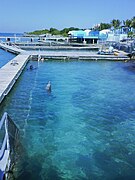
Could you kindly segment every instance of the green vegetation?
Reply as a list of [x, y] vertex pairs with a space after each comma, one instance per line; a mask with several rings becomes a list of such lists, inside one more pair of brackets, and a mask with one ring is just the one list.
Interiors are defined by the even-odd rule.
[[[121, 21], [118, 19], [114, 19], [110, 22], [112, 23], [100, 23], [100, 25], [98, 26], [93, 27], [95, 28], [91, 28], [89, 29], [99, 30], [108, 29], [112, 27], [116, 29], [120, 28], [122, 24], [123, 21], [123, 25], [130, 28], [134, 28], [135, 30], [135, 16], [131, 19], [129, 19]], [[63, 30], [59, 30], [55, 28], [51, 28], [48, 30], [49, 29], [39, 30], [35, 30], [37, 31], [27, 33], [27, 34], [34, 35], [50, 34], [53, 35], [60, 35], [65, 37], [68, 36], [68, 32], [74, 30], [79, 30], [79, 28], [71, 27], [69, 28], [64, 28]], [[132, 34], [132, 33], [130, 34], [129, 32], [129, 36], [133, 35]]]
[[48, 34], [49, 32], [49, 30], [45, 29], [46, 30], [35, 30], [37, 31], [26, 33], [29, 34], [35, 35]]
[[131, 20], [131, 28], [132, 26], [135, 30], [135, 15]]
[[128, 37], [133, 37], [134, 36], [133, 32], [128, 32]]
[[[97, 27], [93, 29], [100, 30], [107, 29], [112, 27], [116, 29], [120, 28], [122, 24], [122, 20], [121, 22], [119, 19], [114, 19], [110, 22], [112, 23], [99, 23], [101, 24]], [[135, 30], [135, 17], [134, 17], [130, 20], [128, 19], [124, 21], [123, 19], [123, 25], [130, 28], [134, 28]]]
[[35, 30], [37, 31], [27, 33], [27, 34], [38, 35], [47, 34], [58, 35], [65, 36], [66, 37], [69, 31], [75, 30], [79, 30], [79, 28], [69, 27], [71, 28], [65, 28], [62, 30], [58, 30], [54, 28], [50, 28], [48, 31], [48, 29], [42, 30]]
[[107, 23], [99, 23], [101, 24], [93, 29], [98, 30], [108, 29], [111, 28], [111, 24]]
[[112, 27], [116, 28], [114, 29], [120, 28], [121, 22], [121, 21], [117, 19], [113, 19], [111, 23]]

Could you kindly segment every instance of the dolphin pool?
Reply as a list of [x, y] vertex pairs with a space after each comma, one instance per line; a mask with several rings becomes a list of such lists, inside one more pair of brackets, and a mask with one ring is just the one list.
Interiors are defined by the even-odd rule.
[[0, 68], [10, 61], [12, 59], [16, 56], [15, 55], [9, 52], [4, 52], [6, 51], [0, 48]]
[[[15, 171], [16, 180], [22, 180], [26, 179], [35, 180], [119, 180], [135, 179], [135, 90], [135, 69], [130, 63], [102, 61], [64, 61], [48, 61], [42, 62], [30, 61], [12, 90], [0, 106], [0, 114], [6, 111], [20, 128], [22, 141], [25, 150], [20, 153], [19, 158], [22, 160], [16, 164]], [[45, 87], [48, 81], [51, 81], [52, 87], [51, 93], [45, 91]], [[29, 70], [30, 65], [34, 66], [35, 70]]]

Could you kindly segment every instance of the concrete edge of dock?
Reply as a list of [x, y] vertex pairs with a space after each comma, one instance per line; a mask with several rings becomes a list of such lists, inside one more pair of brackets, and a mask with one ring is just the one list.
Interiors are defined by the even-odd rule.
[[34, 60], [39, 60], [43, 61], [46, 60], [44, 61], [49, 60], [87, 60], [92, 61], [90, 60], [94, 61], [93, 60], [99, 61], [97, 60], [107, 61], [105, 60], [110, 61], [129, 61], [130, 59], [129, 57], [125, 56], [112, 56], [96, 55], [88, 55], [90, 56], [84, 55], [85, 56], [79, 55], [72, 55], [68, 54], [70, 55], [63, 54], [63, 55], [58, 54], [52, 55], [54, 54], [49, 54], [45, 53], [47, 54], [41, 54], [39, 55], [35, 54], [31, 55], [31, 58]]
[[126, 61], [130, 60], [130, 59], [125, 52], [121, 51], [117, 51], [117, 55], [111, 55], [113, 54], [107, 55], [103, 55], [95, 53], [91, 54], [81, 53], [74, 54], [73, 52], [64, 53], [66, 52], [55, 52], [39, 51], [26, 51], [19, 48], [15, 46], [11, 46], [1, 43], [0, 42], [0, 47], [5, 50], [16, 54], [28, 54], [32, 56], [33, 57], [39, 56], [44, 59], [46, 60], [47, 59], [64, 59], [64, 60], [67, 59], [72, 60], [72, 59], [89, 60], [102, 60], [119, 61]]
[[126, 61], [130, 60], [130, 58], [124, 55], [119, 56], [109, 55], [100, 55], [94, 54], [92, 55], [68, 53], [55, 53], [39, 52], [29, 51], [31, 52], [26, 52], [26, 51], [13, 46], [11, 46], [4, 44], [0, 43], [0, 47], [5, 50], [13, 53], [18, 54], [15, 58], [10, 61], [4, 66], [1, 68], [0, 69], [0, 77], [4, 77], [0, 80], [1, 87], [0, 85], [0, 103], [2, 102], [5, 97], [10, 91], [14, 85], [18, 78], [22, 72], [27, 63], [30, 58], [36, 57], [36, 60], [51, 60], [51, 59], [56, 60], [93, 60], [98, 61], [96, 60], [101, 60], [106, 61], [104, 60], [115, 61]]
[[16, 46], [11, 46], [1, 43], [0, 44], [0, 48], [4, 49], [4, 50], [18, 55], [19, 54], [25, 52], [25, 51], [21, 49]]
[[101, 57], [91, 56], [92, 57], [88, 56], [77, 56], [79, 57], [75, 56], [64, 56], [66, 57], [62, 56], [45, 56], [44, 59], [52, 59], [56, 60], [54, 59], [58, 60], [56, 59], [71, 60], [82, 60], [86, 61], [84, 60], [91, 61], [89, 60], [94, 61], [99, 61], [97, 60], [102, 61], [100, 60], [104, 61], [108, 60], [109, 61], [125, 61], [130, 59], [126, 57], [105, 57], [99, 56]]
[[[8, 96], [8, 94], [12, 88], [22, 72], [26, 65], [29, 60], [30, 56], [28, 55], [19, 55], [17, 56], [10, 61], [4, 66], [0, 69], [0, 77], [4, 77], [1, 79], [0, 80], [0, 85], [1, 83], [0, 90], [0, 104], [4, 99], [7, 94]], [[12, 64], [13, 60], [16, 64]]]

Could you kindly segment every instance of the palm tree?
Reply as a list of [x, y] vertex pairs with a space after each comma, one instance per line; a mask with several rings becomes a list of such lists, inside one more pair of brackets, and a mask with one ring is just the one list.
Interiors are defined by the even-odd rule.
[[108, 23], [100, 23], [99, 29], [101, 30], [106, 29], [110, 29], [111, 27], [112, 26]]
[[125, 21], [123, 21], [124, 25], [127, 27], [131, 27], [131, 23], [132, 21], [128, 19]]
[[135, 15], [131, 20], [131, 28], [132, 26], [135, 30]]
[[114, 18], [111, 22], [112, 27], [115, 27], [116, 21]]
[[117, 19], [113, 19], [111, 23], [112, 25], [115, 29], [120, 27], [121, 23], [121, 21]]

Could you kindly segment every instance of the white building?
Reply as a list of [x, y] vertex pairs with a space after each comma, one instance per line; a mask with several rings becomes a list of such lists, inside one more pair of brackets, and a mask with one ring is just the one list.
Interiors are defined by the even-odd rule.
[[118, 42], [124, 39], [127, 39], [128, 36], [127, 33], [123, 33], [119, 31], [109, 30], [111, 29], [106, 29], [99, 32], [99, 38], [102, 40], [109, 41], [113, 41]]

